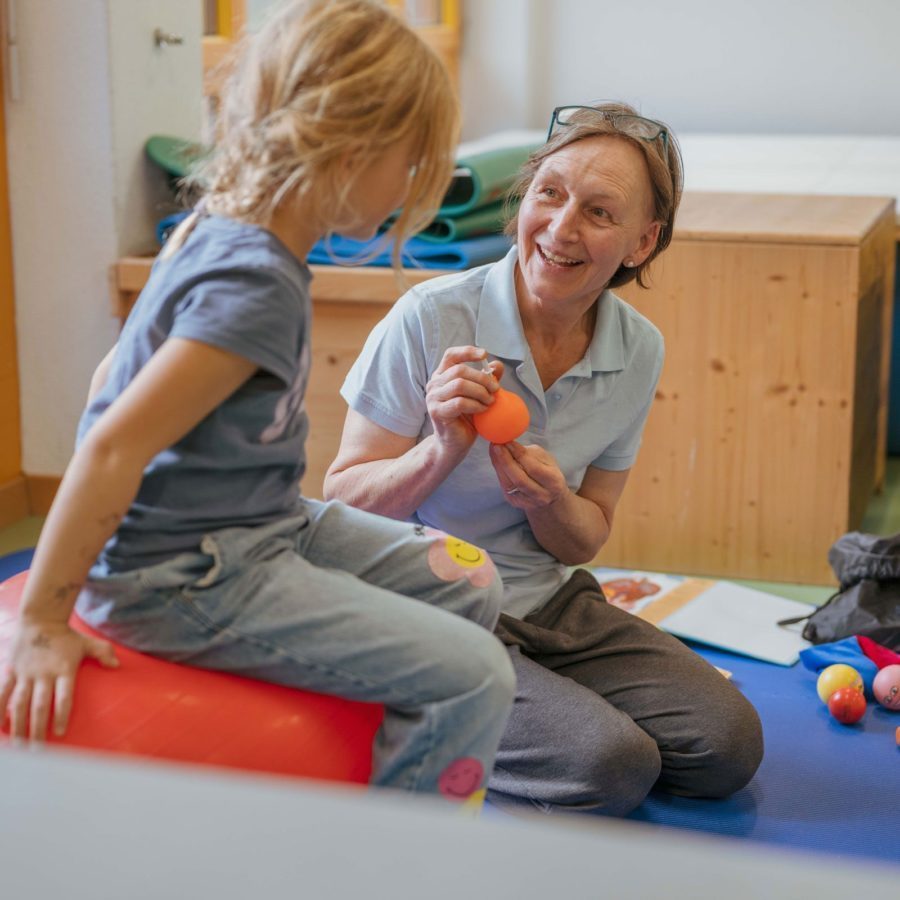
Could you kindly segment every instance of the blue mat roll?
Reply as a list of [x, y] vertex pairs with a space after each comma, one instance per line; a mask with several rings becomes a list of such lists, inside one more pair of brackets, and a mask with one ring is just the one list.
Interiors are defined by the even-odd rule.
[[[411, 268], [463, 270], [494, 261], [505, 255], [511, 245], [511, 240], [502, 234], [491, 234], [459, 240], [444, 240], [437, 242], [433, 239], [413, 237], [404, 244], [403, 265]], [[392, 241], [387, 242], [380, 236], [368, 241], [358, 241], [336, 235], [316, 242], [306, 261], [311, 264], [328, 265], [360, 265], [386, 267], [391, 265]], [[163, 218], [157, 225], [157, 239], [161, 246], [190, 211], [184, 211]], [[378, 251], [372, 259], [361, 263], [372, 251]]]
[[[413, 237], [405, 243], [403, 253], [403, 265], [412, 268], [462, 270], [496, 260], [505, 255], [511, 245], [510, 239], [503, 235], [496, 234], [454, 242], [438, 243]], [[338, 236], [333, 237], [315, 243], [307, 261], [311, 264], [332, 265], [346, 265], [359, 264], [370, 252], [378, 251], [372, 259], [366, 261], [364, 265], [384, 267], [391, 264], [391, 242], [386, 243], [381, 236], [369, 241], [362, 242]]]

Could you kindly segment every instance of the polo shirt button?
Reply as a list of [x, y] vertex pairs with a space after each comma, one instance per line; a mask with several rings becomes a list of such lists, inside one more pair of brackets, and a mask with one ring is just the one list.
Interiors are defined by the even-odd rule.
[[553, 395], [553, 399], [556, 401], [558, 401], [561, 399], [561, 395], [557, 393]]

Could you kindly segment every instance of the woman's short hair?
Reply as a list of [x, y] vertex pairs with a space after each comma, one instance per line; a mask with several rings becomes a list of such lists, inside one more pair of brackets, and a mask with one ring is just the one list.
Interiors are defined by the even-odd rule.
[[208, 210], [265, 225], [280, 204], [289, 197], [303, 197], [317, 218], [330, 231], [348, 222], [352, 185], [347, 180], [346, 160], [356, 159], [365, 164], [414, 134], [418, 140], [408, 199], [390, 234], [395, 236], [395, 265], [403, 239], [427, 225], [440, 205], [451, 177], [459, 127], [458, 103], [447, 72], [435, 53], [397, 16], [376, 0], [295, 0], [278, 9], [262, 28], [241, 43], [233, 70], [225, 88], [213, 155], [196, 177], [203, 186]]
[[552, 134], [545, 144], [536, 150], [523, 165], [516, 182], [509, 191], [507, 202], [510, 217], [505, 229], [507, 235], [515, 237], [518, 224], [518, 204], [526, 194], [543, 162], [566, 146], [587, 138], [607, 135], [626, 140], [640, 150], [646, 162], [652, 194], [654, 220], [660, 222], [661, 226], [656, 245], [646, 260], [636, 267], [621, 265], [609, 282], [609, 287], [618, 287], [633, 280], [646, 289], [647, 267], [671, 243], [675, 217], [682, 194], [683, 172], [680, 150], [675, 136], [665, 123], [656, 122], [663, 130], [657, 138], [650, 140], [629, 132], [630, 117], [640, 118], [636, 110], [628, 104], [605, 102], [592, 107], [602, 115], [592, 115], [589, 108], [584, 108], [586, 114], [573, 116], [572, 121]]

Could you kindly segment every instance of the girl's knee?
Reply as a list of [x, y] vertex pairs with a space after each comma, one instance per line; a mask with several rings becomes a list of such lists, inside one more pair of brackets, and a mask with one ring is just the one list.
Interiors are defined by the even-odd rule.
[[476, 613], [473, 620], [492, 633], [498, 621], [503, 608], [503, 583], [500, 579], [500, 576], [495, 573], [494, 577], [490, 584], [483, 588], [478, 588], [479, 595], [476, 599]]
[[496, 625], [502, 610], [503, 596], [503, 584], [496, 572], [493, 578], [486, 586], [469, 585], [469, 597], [467, 618], [491, 632]]
[[487, 630], [469, 623], [460, 622], [452, 638], [447, 639], [441, 646], [432, 646], [430, 658], [439, 672], [436, 683], [440, 685], [439, 699], [462, 698], [469, 708], [483, 710], [486, 714], [495, 707], [510, 709], [515, 698], [516, 686], [515, 673], [506, 648]]

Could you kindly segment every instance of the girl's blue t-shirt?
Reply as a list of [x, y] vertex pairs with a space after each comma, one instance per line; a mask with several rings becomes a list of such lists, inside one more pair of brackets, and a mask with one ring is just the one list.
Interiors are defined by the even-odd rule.
[[[295, 513], [299, 504], [299, 483], [305, 470], [305, 441], [309, 427], [304, 402], [310, 366], [311, 272], [272, 234], [262, 228], [217, 216], [203, 216], [183, 246], [167, 259], [159, 259], [122, 331], [106, 383], [82, 415], [78, 431], [79, 445], [97, 418], [113, 404], [165, 340], [174, 337], [198, 341], [243, 356], [258, 365], [257, 373], [174, 445], [155, 456], [146, 467], [137, 496], [98, 560], [99, 573], [123, 571], [160, 562], [181, 552], [197, 549], [204, 534], [226, 527], [260, 525]], [[165, 401], [176, 408], [177, 393]]]

